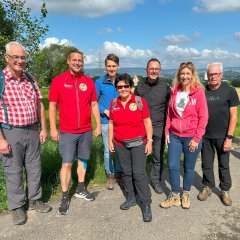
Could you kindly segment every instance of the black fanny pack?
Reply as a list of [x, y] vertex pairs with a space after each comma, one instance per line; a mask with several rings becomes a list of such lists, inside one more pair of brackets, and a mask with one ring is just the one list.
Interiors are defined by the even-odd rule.
[[142, 145], [144, 139], [146, 139], [146, 136], [143, 137], [139, 136], [139, 137], [131, 139], [127, 139], [123, 141], [124, 142], [118, 140], [115, 138], [116, 141], [122, 144], [127, 148], [137, 147], [138, 146]]

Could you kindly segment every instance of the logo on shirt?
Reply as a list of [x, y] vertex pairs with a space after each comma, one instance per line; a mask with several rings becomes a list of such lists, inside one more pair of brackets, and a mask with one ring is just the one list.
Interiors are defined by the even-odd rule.
[[132, 111], [136, 111], [137, 109], [137, 104], [136, 103], [132, 103], [129, 105], [129, 109]]
[[65, 87], [69, 89], [71, 89], [73, 86], [72, 85], [64, 84], [64, 88]]
[[219, 101], [220, 97], [219, 99], [219, 96], [214, 97], [216, 96], [210, 96], [208, 97], [207, 95], [206, 100], [209, 101]]
[[79, 86], [80, 90], [82, 91], [86, 91], [87, 89], [87, 85], [85, 83], [81, 83]]
[[196, 105], [197, 99], [190, 99], [190, 101], [189, 105]]

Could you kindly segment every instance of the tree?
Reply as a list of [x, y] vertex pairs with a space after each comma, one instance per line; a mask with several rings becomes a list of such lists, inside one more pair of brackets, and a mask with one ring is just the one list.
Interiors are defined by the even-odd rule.
[[231, 85], [234, 87], [240, 87], [240, 79], [235, 79], [231, 81]]
[[[1, 19], [0, 26], [0, 53], [3, 57], [5, 51], [4, 47], [7, 42], [12, 41], [17, 41], [23, 44], [29, 54], [29, 64], [31, 64], [33, 55], [39, 50], [39, 45], [42, 39], [45, 35], [48, 30], [48, 25], [43, 24], [47, 14], [46, 4], [44, 0], [41, 7], [41, 13], [39, 18], [35, 17], [36, 16], [31, 17], [31, 9], [25, 7], [26, 0], [1, 0], [0, 7], [0, 21]], [[5, 66], [0, 63], [2, 68]]]
[[[12, 39], [13, 39], [13, 32], [14, 34], [13, 27], [13, 23], [9, 20], [6, 17], [6, 13], [3, 7], [3, 5], [0, 1], [0, 46], [1, 56], [4, 56], [1, 50], [5, 48], [4, 47], [7, 43], [8, 42]], [[0, 59], [0, 65], [1, 67], [4, 66], [4, 58], [2, 57]]]
[[76, 48], [72, 46], [68, 46], [53, 44], [52, 44], [48, 47], [44, 48], [35, 55], [33, 63], [31, 68], [31, 72], [36, 78], [37, 79], [40, 86], [46, 86], [50, 84], [53, 78], [61, 73], [62, 73], [68, 69], [67, 58], [69, 54], [71, 51], [76, 49]]

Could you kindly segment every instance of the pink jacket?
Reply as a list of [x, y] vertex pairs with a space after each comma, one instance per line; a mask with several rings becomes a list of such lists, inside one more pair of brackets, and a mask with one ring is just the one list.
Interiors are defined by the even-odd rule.
[[165, 135], [169, 135], [169, 132], [181, 137], [193, 137], [194, 142], [199, 142], [204, 134], [205, 130], [208, 120], [208, 109], [205, 95], [204, 91], [199, 87], [194, 88], [190, 90], [189, 96], [189, 100], [181, 117], [178, 113], [176, 107], [176, 97], [180, 87], [177, 85], [171, 92], [171, 96], [169, 101], [167, 118], [165, 130]]

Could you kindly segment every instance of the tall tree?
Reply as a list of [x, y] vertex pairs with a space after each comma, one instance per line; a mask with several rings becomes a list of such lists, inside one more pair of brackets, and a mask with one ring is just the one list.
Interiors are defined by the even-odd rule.
[[67, 46], [55, 44], [52, 44], [48, 47], [44, 48], [35, 55], [33, 63], [31, 69], [31, 73], [38, 79], [38, 83], [42, 86], [46, 86], [50, 84], [53, 78], [61, 73], [62, 73], [68, 69], [67, 58], [72, 50], [75, 50], [76, 48], [72, 46]]
[[[42, 2], [40, 15], [38, 18], [35, 16], [31, 16], [31, 9], [25, 7], [26, 1], [24, 0], [0, 0], [0, 21], [1, 19], [0, 28], [0, 54], [3, 55], [5, 51], [4, 47], [7, 41], [18, 41], [22, 43], [26, 48], [29, 53], [29, 63], [31, 64], [32, 57], [39, 49], [39, 45], [42, 39], [45, 35], [48, 30], [48, 25], [44, 24], [45, 19], [47, 14], [46, 3], [45, 1]], [[3, 25], [3, 30], [1, 29]], [[0, 67], [3, 68], [3, 65]]]
[[6, 18], [6, 13], [3, 7], [3, 5], [0, 1], [0, 52], [1, 50], [0, 65], [1, 67], [4, 66], [4, 61], [3, 54], [2, 50], [4, 50], [4, 46], [12, 39], [13, 39], [13, 35], [14, 33], [13, 28], [13, 24], [10, 20]]

